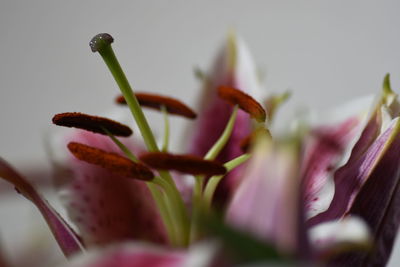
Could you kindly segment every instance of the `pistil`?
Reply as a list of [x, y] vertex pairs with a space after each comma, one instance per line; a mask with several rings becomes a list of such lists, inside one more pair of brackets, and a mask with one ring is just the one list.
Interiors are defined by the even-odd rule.
[[[153, 134], [136, 97], [115, 55], [111, 45], [113, 39], [110, 34], [102, 33], [93, 37], [90, 43], [90, 46], [93, 52], [99, 52], [109, 69], [118, 85], [125, 100], [139, 128], [145, 144], [149, 151], [154, 152], [158, 152], [159, 150]], [[169, 218], [165, 211], [160, 212], [161, 215], [165, 224], [171, 223], [171, 219], [176, 223], [174, 231], [170, 231], [168, 235], [176, 235], [172, 240], [179, 240], [181, 246], [187, 246], [188, 239], [189, 223], [187, 212], [182, 199], [170, 174], [166, 172], [159, 172], [161, 177], [170, 185], [171, 190], [165, 191], [165, 197], [163, 194], [154, 184], [148, 183], [148, 186], [157, 205], [160, 210], [165, 209], [166, 206], [174, 206], [168, 210], [174, 209], [177, 214], [177, 218]]]

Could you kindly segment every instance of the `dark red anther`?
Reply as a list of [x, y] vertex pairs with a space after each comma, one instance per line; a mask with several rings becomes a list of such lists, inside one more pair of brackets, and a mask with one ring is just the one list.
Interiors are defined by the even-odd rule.
[[225, 86], [220, 86], [218, 89], [218, 95], [232, 105], [237, 105], [243, 110], [249, 114], [259, 122], [264, 122], [266, 119], [266, 113], [263, 107], [253, 98], [249, 95], [240, 90], [231, 87]]
[[116, 136], [121, 136], [126, 137], [131, 135], [132, 131], [129, 127], [125, 125], [110, 119], [102, 117], [89, 115], [87, 114], [75, 112], [69, 112], [65, 113], [61, 113], [54, 116], [52, 120], [54, 124], [61, 126], [78, 128], [102, 134], [106, 134], [103, 128], [107, 129], [110, 133]]
[[120, 175], [125, 177], [148, 181], [152, 180], [154, 176], [151, 170], [142, 163], [136, 163], [124, 157], [114, 153], [107, 152], [103, 150], [83, 144], [74, 142], [70, 142], [68, 145], [68, 148], [73, 155], [80, 160], [99, 166], [112, 172]]
[[[183, 116], [187, 118], [193, 119], [197, 116], [195, 112], [184, 103], [176, 99], [169, 97], [159, 95], [155, 94], [145, 93], [135, 93], [136, 98], [141, 106], [150, 108], [158, 110], [161, 110], [162, 106], [165, 106], [168, 112], [168, 113]], [[126, 104], [125, 98], [121, 95], [116, 98], [116, 102], [120, 104]]]
[[175, 170], [184, 173], [196, 175], [205, 175], [209, 176], [216, 175], [222, 175], [226, 173], [226, 168], [221, 164], [216, 161], [204, 160], [203, 158], [191, 155], [176, 155], [168, 153], [160, 152], [151, 152], [140, 155], [140, 160], [149, 166], [155, 169], [168, 170]]

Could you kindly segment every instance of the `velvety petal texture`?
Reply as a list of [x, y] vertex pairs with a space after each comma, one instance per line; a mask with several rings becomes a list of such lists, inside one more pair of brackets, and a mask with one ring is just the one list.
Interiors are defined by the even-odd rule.
[[[260, 90], [260, 86], [256, 74], [256, 69], [249, 51], [243, 41], [231, 33], [225, 45], [220, 52], [209, 75], [205, 80], [200, 103], [200, 109], [198, 112], [198, 118], [195, 125], [190, 132], [192, 136], [190, 137], [189, 152], [199, 156], [204, 156], [221, 135], [227, 123], [232, 112], [232, 107], [217, 96], [217, 88], [222, 85], [236, 88], [256, 97]], [[217, 159], [221, 162], [226, 162], [242, 154], [242, 152], [239, 146], [240, 141], [250, 134], [251, 130], [251, 118], [244, 111], [239, 110], [230, 140]], [[224, 190], [218, 190], [216, 194], [229, 194], [231, 188], [235, 186], [243, 168], [239, 167], [228, 175], [227, 179], [224, 179], [220, 187]]]
[[244, 231], [251, 232], [257, 237], [277, 246], [282, 251], [288, 253], [295, 253], [299, 250], [301, 219], [300, 188], [300, 183], [299, 176], [297, 172], [298, 164], [298, 157], [297, 147], [291, 143], [286, 144], [274, 143], [268, 140], [268, 138], [262, 138], [256, 142], [254, 153], [246, 169], [243, 180], [235, 193], [226, 213], [226, 221], [231, 224], [238, 227]]
[[65, 256], [69, 257], [76, 253], [81, 253], [84, 249], [80, 239], [68, 224], [64, 220], [53, 208], [36, 190], [25, 178], [20, 175], [6, 162], [0, 158], [0, 177], [14, 185], [17, 191], [32, 202], [39, 210], [46, 221]]
[[[152, 196], [144, 182], [119, 176], [100, 167], [78, 160], [71, 156], [69, 167], [73, 179], [62, 189], [62, 198], [72, 221], [76, 224], [83, 239], [87, 245], [105, 245], [126, 240], [147, 240], [160, 243], [166, 243], [165, 229], [157, 211]], [[118, 148], [108, 137], [79, 130], [74, 132], [67, 141], [75, 141], [111, 152], [120, 153]], [[135, 153], [141, 150], [140, 146], [130, 144], [130, 148]]]

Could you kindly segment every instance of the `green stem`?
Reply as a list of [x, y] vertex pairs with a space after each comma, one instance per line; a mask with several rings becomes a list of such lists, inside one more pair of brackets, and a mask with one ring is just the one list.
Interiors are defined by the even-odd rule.
[[192, 243], [196, 241], [199, 235], [199, 218], [202, 205], [202, 192], [204, 185], [204, 181], [205, 177], [203, 176], [195, 176], [195, 183], [193, 191], [192, 204], [192, 214], [191, 218], [190, 239], [190, 243]]
[[176, 237], [177, 233], [174, 227], [173, 222], [174, 221], [169, 212], [168, 203], [166, 199], [166, 192], [162, 193], [157, 187], [157, 185], [152, 183], [153, 182], [148, 182], [146, 183], [152, 195], [152, 196], [156, 203], [159, 212], [167, 232], [168, 236], [169, 239], [172, 245], [178, 245], [178, 242]]
[[160, 186], [164, 189], [167, 196], [168, 196], [167, 200], [167, 204], [170, 215], [173, 219], [175, 230], [176, 235], [175, 237], [178, 242], [180, 246], [185, 247], [188, 245], [188, 234], [189, 230], [188, 219], [185, 207], [181, 205], [180, 196], [179, 192], [176, 192], [173, 186], [172, 186], [167, 182], [163, 179], [159, 177], [155, 177], [152, 181]]
[[166, 105], [162, 105], [161, 109], [163, 114], [164, 120], [164, 140], [162, 150], [163, 152], [167, 152], [168, 150], [169, 145], [170, 131], [169, 121], [168, 112], [165, 106]]
[[[210, 178], [205, 188], [203, 198], [204, 196], [205, 207], [208, 211], [210, 209], [213, 197], [216, 189], [219, 183], [225, 175], [217, 175], [219, 176], [214, 176]], [[224, 164], [228, 172], [247, 161], [250, 157], [250, 155], [248, 154], [244, 154]]]
[[215, 144], [213, 146], [208, 152], [205, 157], [205, 159], [210, 160], [212, 160], [216, 158], [220, 152], [224, 147], [229, 140], [230, 137], [234, 127], [235, 122], [237, 115], [238, 108], [237, 104], [234, 108], [229, 120], [222, 134]]
[[139, 128], [145, 143], [149, 151], [158, 151], [158, 149], [154, 136], [146, 119], [138, 101], [134, 94], [132, 89], [117, 59], [111, 45], [107, 45], [102, 48], [99, 52], [109, 69], [118, 85], [137, 124]]

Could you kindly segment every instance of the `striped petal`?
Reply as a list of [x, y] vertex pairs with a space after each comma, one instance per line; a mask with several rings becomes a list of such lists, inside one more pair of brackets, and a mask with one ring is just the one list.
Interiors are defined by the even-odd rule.
[[380, 135], [377, 139], [360, 158], [347, 164], [337, 171], [335, 178], [336, 193], [328, 210], [316, 216], [309, 221], [310, 225], [314, 225], [321, 222], [342, 217], [348, 214], [356, 215], [365, 220], [371, 230], [373, 242], [376, 246], [371, 254], [364, 254], [356, 256], [346, 257], [340, 260], [344, 262], [355, 264], [355, 266], [367, 266], [367, 263], [372, 265], [376, 264], [380, 265], [385, 264], [390, 255], [396, 233], [400, 223], [400, 194], [398, 190], [400, 178], [400, 157], [398, 156], [400, 152], [400, 119], [396, 118], [389, 126], [387, 130]]
[[361, 120], [358, 116], [354, 116], [334, 125], [319, 126], [314, 128], [304, 141], [304, 152], [302, 166], [302, 186], [304, 190], [304, 201], [308, 219], [327, 209], [333, 196], [332, 184], [333, 173], [337, 166], [350, 148], [349, 145], [359, 135]]

